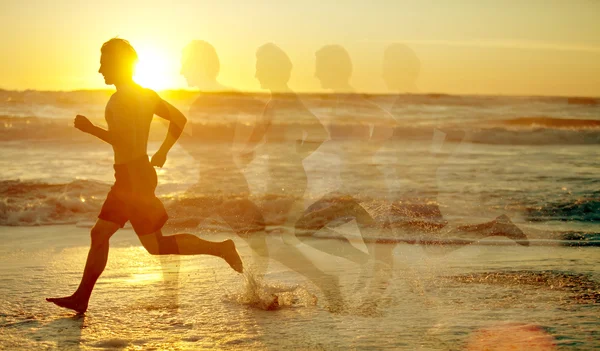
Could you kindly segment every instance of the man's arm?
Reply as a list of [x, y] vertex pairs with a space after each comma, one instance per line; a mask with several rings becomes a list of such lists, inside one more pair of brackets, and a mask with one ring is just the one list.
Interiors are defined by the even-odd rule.
[[272, 120], [271, 111], [269, 108], [270, 101], [262, 109], [261, 113], [256, 115], [256, 121], [253, 129], [247, 141], [245, 150], [248, 152], [252, 151], [262, 140], [268, 129]]
[[86, 117], [81, 115], [77, 115], [74, 121], [74, 127], [82, 131], [95, 136], [109, 144], [113, 144], [111, 142], [110, 135], [109, 131], [99, 127], [93, 125]]
[[263, 139], [270, 126], [270, 123], [272, 116], [269, 115], [270, 111], [268, 107], [269, 103], [267, 103], [262, 109], [261, 113], [256, 113], [256, 120], [253, 128], [250, 134], [239, 148], [233, 151], [244, 166], [251, 162], [254, 158], [256, 149], [264, 142]]
[[303, 135], [302, 139], [296, 140], [296, 150], [299, 155], [303, 159], [307, 157], [319, 148], [322, 143], [329, 139], [329, 134], [318, 118], [311, 113], [307, 110], [309, 117], [308, 116], [309, 121], [308, 126], [303, 129]]
[[160, 99], [157, 105], [155, 112], [156, 115], [169, 121], [169, 125], [168, 132], [158, 151], [152, 156], [151, 163], [153, 166], [162, 167], [165, 163], [167, 154], [180, 136], [187, 122], [186, 117], [176, 108], [164, 100]]

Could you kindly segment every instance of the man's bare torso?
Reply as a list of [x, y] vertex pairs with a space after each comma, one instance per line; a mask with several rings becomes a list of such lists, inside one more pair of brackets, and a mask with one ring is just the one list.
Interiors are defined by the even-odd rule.
[[120, 90], [112, 95], [106, 107], [105, 116], [107, 122], [114, 154], [114, 160], [115, 164], [124, 164], [136, 159], [147, 156], [147, 144], [149, 136], [150, 125], [160, 99], [156, 93], [151, 90], [136, 85], [126, 89]]

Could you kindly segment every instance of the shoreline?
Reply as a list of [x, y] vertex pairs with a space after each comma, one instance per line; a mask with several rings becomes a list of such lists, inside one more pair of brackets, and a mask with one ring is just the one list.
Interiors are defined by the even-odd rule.
[[[416, 235], [412, 237], [392, 237], [364, 238], [354, 235], [344, 235], [338, 234], [329, 236], [311, 235], [304, 235], [314, 240], [323, 241], [321, 240], [341, 241], [348, 240], [360, 243], [397, 244], [420, 246], [426, 248], [461, 246], [522, 246], [509, 238], [498, 236], [475, 240], [460, 238], [437, 238], [433, 235]], [[93, 224], [92, 222], [83, 224], [57, 224], [26, 226], [8, 226], [0, 225], [0, 238], [3, 242], [5, 248], [14, 243], [24, 242], [29, 239], [28, 234], [35, 236], [44, 232], [55, 233], [60, 232], [60, 236], [55, 236], [42, 243], [67, 245], [75, 243], [85, 246], [89, 246], [89, 231]], [[580, 240], [539, 239], [528, 239], [529, 247], [600, 247], [600, 240], [588, 240], [582, 235]], [[196, 228], [196, 230], [178, 230], [167, 226], [163, 229], [164, 235], [171, 235], [181, 231], [193, 234], [203, 238], [222, 237], [240, 238], [235, 232], [226, 230], [218, 230], [206, 228]], [[137, 246], [141, 245], [128, 222], [125, 227], [118, 230], [111, 239], [111, 244], [116, 245], [128, 244]], [[279, 237], [280, 234], [261, 231], [257, 231], [248, 235], [265, 235], [269, 237]]]

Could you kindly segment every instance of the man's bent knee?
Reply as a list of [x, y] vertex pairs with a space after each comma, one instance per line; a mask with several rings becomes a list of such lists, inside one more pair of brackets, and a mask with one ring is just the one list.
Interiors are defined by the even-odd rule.
[[156, 233], [155, 233], [147, 235], [139, 236], [139, 239], [143, 247], [152, 255], [158, 255], [159, 253], [158, 239]]
[[153, 233], [155, 234], [145, 235], [139, 237], [142, 244], [151, 255], [179, 254], [178, 246], [176, 240], [174, 236], [163, 236], [160, 234]]
[[178, 254], [179, 252], [178, 245], [175, 236], [161, 236], [160, 240], [159, 241], [159, 253], [162, 254]]

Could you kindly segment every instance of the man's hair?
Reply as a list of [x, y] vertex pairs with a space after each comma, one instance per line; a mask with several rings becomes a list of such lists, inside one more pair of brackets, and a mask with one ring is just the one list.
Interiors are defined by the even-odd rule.
[[106, 57], [110, 57], [115, 62], [120, 65], [124, 66], [124, 68], [130, 69], [133, 73], [133, 69], [138, 60], [138, 56], [135, 50], [127, 40], [115, 37], [109, 40], [102, 45], [101, 50], [101, 54]]
[[349, 79], [352, 75], [353, 67], [350, 56], [349, 55], [345, 48], [339, 45], [325, 45], [315, 53], [316, 59], [319, 60], [327, 65], [329, 69], [336, 73], [345, 79]]
[[183, 50], [183, 54], [184, 60], [191, 62], [194, 65], [202, 65], [212, 76], [216, 77], [220, 70], [220, 62], [215, 49], [210, 43], [202, 40], [192, 40]]
[[264, 62], [268, 63], [271, 68], [271, 73], [281, 77], [287, 81], [290, 77], [293, 66], [291, 61], [287, 54], [280, 48], [276, 45], [272, 43], [268, 43], [263, 45], [258, 48], [256, 54], [257, 60], [264, 60]]

